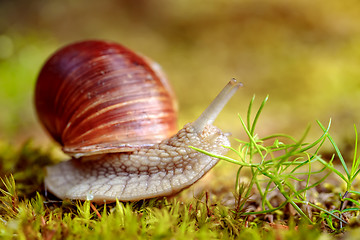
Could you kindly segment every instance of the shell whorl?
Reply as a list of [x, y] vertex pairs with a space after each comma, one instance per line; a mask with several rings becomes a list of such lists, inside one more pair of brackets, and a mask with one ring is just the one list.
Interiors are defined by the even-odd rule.
[[163, 73], [154, 68], [149, 60], [118, 44], [101, 41], [84, 41], [67, 46], [59, 50], [47, 61], [39, 75], [35, 93], [35, 103], [39, 118], [55, 140], [62, 145], [64, 152], [74, 156], [78, 156], [108, 152], [128, 151], [132, 151], [137, 148], [154, 144], [175, 134], [177, 129], [176, 119], [177, 111], [174, 93], [164, 77]]

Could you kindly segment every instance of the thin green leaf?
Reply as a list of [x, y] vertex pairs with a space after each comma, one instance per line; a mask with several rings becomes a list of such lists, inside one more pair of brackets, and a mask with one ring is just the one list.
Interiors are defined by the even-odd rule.
[[345, 198], [341, 200], [345, 201], [346, 200], [351, 202], [360, 207], [360, 203], [357, 201], [353, 199], [349, 198]]
[[[344, 159], [338, 147], [335, 142], [324, 127], [320, 122], [321, 121], [317, 121], [318, 124], [324, 132], [327, 132], [327, 137], [331, 143], [335, 150], [335, 151], [339, 158], [346, 174], [348, 180], [346, 180], [347, 184], [348, 182], [351, 178], [350, 174]], [[331, 122], [331, 119], [330, 120]]]
[[250, 130], [251, 135], [253, 135], [255, 130], [256, 125], [260, 115], [267, 101], [268, 101], [269, 96], [268, 94], [262, 102], [255, 116], [252, 126]]
[[360, 195], [360, 192], [358, 191], [349, 190], [348, 192], [351, 193], [355, 194]]
[[212, 157], [227, 161], [231, 163], [237, 164], [238, 165], [250, 167], [255, 167], [259, 165], [255, 164], [250, 164], [233, 159], [232, 158], [220, 155], [217, 155], [207, 151], [191, 146], [187, 146], [197, 151], [205, 154]]

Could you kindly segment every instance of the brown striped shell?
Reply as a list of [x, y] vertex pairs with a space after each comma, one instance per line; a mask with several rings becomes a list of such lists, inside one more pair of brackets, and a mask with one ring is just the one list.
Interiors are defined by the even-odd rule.
[[85, 41], [66, 46], [55, 53], [44, 65], [37, 80], [35, 95], [35, 104], [39, 119], [55, 140], [61, 144], [65, 153], [76, 156], [89, 155], [107, 152], [131, 151], [138, 148], [156, 143], [173, 135], [177, 129], [176, 121], [177, 113], [175, 98], [170, 86], [159, 69], [158, 65], [153, 65], [150, 61], [119, 44], [101, 41]]

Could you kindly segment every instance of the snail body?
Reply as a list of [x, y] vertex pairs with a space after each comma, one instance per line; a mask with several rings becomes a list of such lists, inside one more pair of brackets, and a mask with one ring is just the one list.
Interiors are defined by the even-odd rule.
[[[59, 198], [90, 200], [96, 202], [111, 202], [116, 200], [131, 201], [155, 197], [171, 195], [191, 185], [199, 179], [217, 163], [218, 159], [205, 155], [190, 148], [192, 146], [217, 154], [226, 154], [227, 150], [226, 146], [230, 146], [227, 136], [211, 124], [241, 84], [232, 79], [197, 120], [184, 126], [178, 133], [174, 134], [174, 126], [176, 126], [176, 106], [173, 93], [162, 73], [154, 70], [148, 60], [144, 60], [138, 55], [120, 45], [99, 41], [86, 41], [66, 47], [58, 52], [46, 63], [39, 76], [36, 88], [35, 101], [39, 117], [52, 136], [63, 146], [64, 151], [71, 154], [73, 158], [53, 166], [47, 166], [46, 187]], [[85, 76], [93, 76], [79, 84], [79, 80], [71, 83], [82, 67], [84, 59], [90, 69], [96, 61], [105, 59], [109, 55], [120, 54], [118, 61], [127, 63], [121, 64], [113, 71], [111, 63], [96, 63], [103, 66], [89, 71]], [[104, 78], [109, 80], [108, 84], [114, 81], [121, 81], [121, 89], [127, 84], [134, 85], [142, 84], [139, 91], [120, 91], [120, 95], [112, 93], [113, 87], [99, 91], [95, 95], [89, 81], [94, 81], [97, 87]], [[130, 133], [118, 133], [122, 122], [133, 123], [125, 127], [150, 128], [149, 130], [130, 129]], [[121, 94], [128, 96], [130, 103], [114, 102], [109, 96], [121, 99]], [[137, 101], [145, 105], [143, 110], [128, 108], [119, 110], [115, 108], [126, 106], [138, 106]], [[66, 113], [64, 104], [59, 97], [64, 95], [70, 104], [70, 113]], [[93, 58], [85, 52], [103, 48], [100, 55]], [[88, 123], [95, 118], [102, 120], [100, 126]], [[98, 140], [86, 140], [90, 136], [97, 136], [94, 130], [100, 131]], [[49, 90], [45, 97], [41, 96], [42, 92], [51, 87], [55, 86], [55, 90]], [[83, 85], [93, 98], [81, 97], [88, 94], [82, 90]], [[150, 85], [155, 78], [156, 86], [151, 86], [149, 91], [143, 85]], [[135, 133], [142, 135], [146, 132], [150, 135], [141, 140], [143, 136], [137, 137]], [[76, 102], [73, 98], [80, 100], [82, 108], [76, 107]], [[130, 98], [131, 92], [141, 98]], [[75, 141], [66, 136], [70, 131]], [[66, 116], [66, 122], [62, 123], [61, 115]], [[103, 74], [99, 73], [105, 66], [107, 70]], [[54, 107], [54, 113], [45, 112]], [[148, 101], [143, 100], [143, 95], [151, 99]], [[126, 135], [132, 142], [126, 143]], [[105, 105], [105, 110], [96, 107]], [[115, 120], [112, 114], [121, 118]], [[105, 122], [106, 118], [110, 118], [110, 123]], [[66, 67], [70, 60], [71, 67]], [[134, 69], [139, 73], [133, 75]], [[69, 52], [69, 48], [77, 49]], [[111, 113], [103, 117], [103, 113]], [[54, 73], [59, 75], [51, 78]], [[47, 73], [49, 67], [52, 73]], [[154, 103], [160, 106], [152, 107]], [[88, 112], [90, 117], [84, 117]], [[110, 50], [115, 47], [118, 51]], [[151, 103], [147, 107], [144, 103]], [[50, 82], [54, 79], [57, 83]], [[76, 146], [76, 141], [81, 145]], [[56, 103], [55, 106], [47, 106]], [[123, 116], [126, 120], [120, 120]]]

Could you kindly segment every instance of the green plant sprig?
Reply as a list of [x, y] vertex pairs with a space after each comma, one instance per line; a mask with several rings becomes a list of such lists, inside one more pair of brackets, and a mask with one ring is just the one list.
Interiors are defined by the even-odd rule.
[[[360, 167], [359, 169], [360, 161], [360, 154], [358, 157], [358, 133], [355, 123], [354, 126], [355, 136], [354, 153], [350, 172], [339, 148], [333, 139], [330, 135], [329, 132], [324, 130], [324, 126], [318, 121], [317, 122], [318, 124], [323, 131], [326, 132], [326, 136], [335, 150], [335, 154], [333, 154], [332, 159], [337, 155], [341, 163], [342, 168], [345, 174], [339, 170], [333, 165], [332, 161], [327, 162], [320, 158], [319, 161], [333, 172], [345, 182], [346, 186], [346, 190], [344, 194], [340, 197], [341, 203], [338, 211], [337, 212], [341, 219], [343, 213], [350, 211], [360, 211], [360, 204], [356, 201], [350, 198], [349, 199], [350, 194], [360, 195], [360, 192], [352, 190], [352, 186], [354, 181], [360, 172]], [[358, 207], [350, 208], [346, 208], [347, 201], [351, 202]], [[340, 228], [342, 228], [342, 222], [340, 222]]]
[[356, 126], [354, 125], [355, 136], [354, 155], [352, 161], [352, 166], [350, 172], [345, 161], [337, 145], [333, 139], [330, 135], [325, 129], [323, 125], [318, 121], [317, 122], [318, 124], [324, 132], [324, 133], [334, 148], [336, 155], [338, 156], [342, 166], [345, 173], [344, 175], [342, 172], [335, 168], [331, 161], [327, 163], [324, 159], [319, 159], [320, 162], [330, 169], [343, 180], [345, 181], [346, 185], [346, 191], [349, 192], [350, 190], [352, 193], [359, 194], [359, 192], [353, 191], [351, 191], [351, 187], [353, 182], [360, 172], [360, 167], [359, 169], [360, 161], [360, 154], [358, 157], [358, 134]]
[[[339, 221], [341, 226], [346, 223], [338, 212], [334, 211], [329, 211], [309, 201], [307, 194], [326, 180], [329, 175], [333, 172], [347, 183], [347, 191], [341, 199], [342, 203], [347, 200], [346, 196], [350, 193], [360, 194], [360, 193], [350, 189], [353, 181], [360, 172], [360, 156], [357, 158], [357, 148], [355, 148], [354, 158], [351, 171], [349, 171], [339, 150], [329, 133], [331, 122], [331, 118], [326, 128], [318, 121], [319, 125], [323, 131], [322, 135], [314, 141], [306, 144], [305, 140], [310, 128], [307, 128], [302, 137], [298, 140], [286, 134], [275, 134], [261, 138], [255, 133], [255, 129], [265, 105], [268, 100], [268, 95], [261, 103], [252, 121], [251, 115], [255, 99], [255, 95], [251, 100], [247, 112], [246, 123], [240, 115], [238, 116], [242, 126], [248, 138], [248, 141], [235, 139], [239, 144], [238, 150], [233, 147], [226, 147], [238, 157], [234, 158], [226, 156], [216, 155], [200, 149], [192, 147], [193, 149], [213, 157], [235, 164], [239, 166], [236, 177], [235, 186], [235, 194], [247, 200], [255, 186], [261, 199], [261, 206], [262, 210], [254, 212], [245, 212], [246, 201], [238, 200], [239, 204], [235, 210], [243, 215], [269, 214], [283, 208], [289, 203], [297, 211], [302, 218], [313, 224], [318, 221], [314, 221], [301, 209], [301, 205], [307, 205], [321, 212], [318, 216], [327, 221], [330, 226], [333, 226], [335, 219]], [[321, 148], [326, 140], [329, 140], [334, 147], [336, 153], [339, 157], [344, 169], [345, 175], [333, 166], [334, 155], [328, 162], [321, 158], [319, 154]], [[286, 199], [276, 207], [272, 205], [268, 199], [269, 193], [277, 191]], [[246, 168], [250, 170], [251, 177], [247, 187], [240, 186], [241, 172]], [[314, 183], [311, 178], [315, 175], [321, 176]], [[273, 141], [273, 145], [265, 145], [265, 141]], [[319, 162], [324, 166], [319, 169], [317, 162]], [[356, 134], [356, 146], [357, 144], [357, 132]], [[359, 208], [351, 208], [355, 211]], [[357, 202], [353, 200], [349, 202]]]

